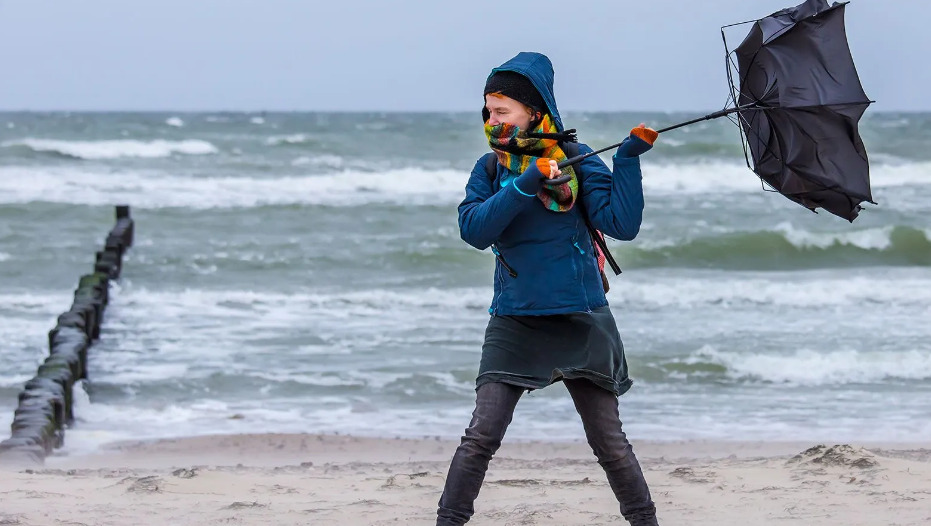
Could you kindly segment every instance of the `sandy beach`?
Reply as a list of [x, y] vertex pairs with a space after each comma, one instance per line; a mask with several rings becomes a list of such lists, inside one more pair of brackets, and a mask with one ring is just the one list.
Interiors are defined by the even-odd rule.
[[[253, 524], [262, 525], [309, 524], [352, 526], [358, 525], [433, 524], [435, 507], [456, 442], [433, 439], [379, 439], [332, 435], [263, 435], [214, 436], [115, 444], [94, 455], [49, 457], [44, 467], [0, 466], [0, 525]], [[698, 442], [655, 443], [634, 443], [654, 495], [662, 525], [719, 525], [794, 524], [817, 525], [917, 525], [931, 522], [931, 444], [857, 444], [821, 447], [808, 443]], [[506, 442], [493, 461], [471, 525], [573, 525], [624, 524], [603, 475], [585, 443]]]

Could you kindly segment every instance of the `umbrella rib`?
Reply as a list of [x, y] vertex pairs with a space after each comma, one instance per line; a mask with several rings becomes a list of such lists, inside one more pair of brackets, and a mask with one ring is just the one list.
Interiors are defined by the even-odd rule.
[[761, 20], [762, 19], [752, 19], [754, 20], [750, 20], [742, 22], [734, 23], [723, 26], [721, 26], [722, 31], [724, 30], [723, 29], [740, 25], [757, 22]]
[[[741, 133], [741, 144], [744, 154], [746, 166], [755, 173], [754, 167], [750, 163], [750, 159], [747, 153], [747, 144], [749, 140], [749, 136], [744, 136], [743, 127], [739, 123], [734, 121], [732, 117], [728, 114], [728, 119], [737, 126]], [[751, 127], [749, 122], [739, 111], [736, 117], [746, 123], [749, 131], [754, 134], [762, 145], [762, 139]], [[769, 149], [768, 145], [764, 145], [764, 148], [771, 154], [778, 159], [777, 155]]]
[[[798, 26], [798, 24], [808, 19], [820, 16], [837, 8], [842, 7], [850, 3], [849, 1], [840, 3], [836, 3], [830, 6], [826, 9], [815, 14], [797, 21], [793, 21], [792, 24], [781, 29], [761, 43], [761, 47], [770, 43], [792, 29]], [[769, 18], [768, 16], [763, 18]]]
[[[843, 189], [840, 185], [836, 183], [829, 185], [813, 179], [805, 178], [801, 178], [806, 182], [822, 190], [833, 191], [845, 197], [849, 200], [851, 196], [859, 198], [866, 201], [874, 202], [858, 193], [851, 192]], [[770, 126], [774, 133], [777, 142], [781, 142], [780, 137], [782, 137], [770, 120]], [[781, 162], [784, 170], [787, 166], [784, 160], [776, 156], [776, 159]], [[794, 194], [787, 194], [774, 188], [774, 190], [784, 195], [796, 195]], [[766, 149], [772, 152], [767, 145]], [[806, 206], [804, 207], [815, 210]], [[805, 133], [803, 129], [801, 133]], [[810, 139], [814, 139], [809, 136]]]
[[748, 168], [752, 170], [750, 163], [749, 158], [747, 151], [747, 145], [745, 137], [742, 126], [737, 122], [733, 116], [729, 115], [726, 117], [736, 126], [737, 126], [740, 133], [741, 139], [741, 144], [746, 164]]
[[752, 108], [747, 109], [757, 109], [766, 111], [806, 109], [815, 108], [819, 108], [827, 106], [845, 106], [868, 105], [876, 102], [871, 100], [865, 100], [867, 101], [855, 102], [831, 103], [814, 104], [797, 106], [775, 106]]
[[[723, 42], [725, 49], [725, 63], [728, 82], [730, 87], [729, 100], [733, 102], [734, 106], [738, 106], [737, 96], [737, 89], [733, 81], [733, 75], [732, 66], [739, 72], [739, 67], [733, 62], [733, 52], [730, 51], [727, 42], [725, 32], [722, 26], [721, 33]], [[729, 105], [726, 101], [725, 108]]]
[[[742, 119], [746, 124], [749, 132], [756, 136], [757, 140], [762, 144], [766, 151], [770, 153], [775, 158], [781, 162], [783, 162], [779, 155], [775, 152], [770, 149], [768, 144], [763, 144], [762, 138], [753, 128], [751, 122], [746, 119], [741, 112], [737, 112], [740, 119]], [[770, 127], [773, 131], [775, 128], [770, 123]]]
[[[739, 24], [733, 24], [730, 26], [721, 27], [721, 34], [725, 51], [725, 65], [727, 77], [730, 89], [727, 101], [725, 103], [725, 108], [732, 103], [735, 107], [738, 106], [737, 95], [737, 88], [734, 84], [733, 73], [735, 69], [739, 74], [739, 67], [734, 60], [734, 52], [729, 49], [724, 28]], [[752, 170], [747, 150], [747, 138], [741, 125], [729, 114], [725, 117], [737, 126], [740, 136], [741, 145], [743, 152], [747, 168]]]
[[[823, 190], [837, 191], [839, 193], [843, 195], [849, 195], [848, 192], [838, 190], [841, 186], [836, 184], [832, 186], [827, 185], [818, 181], [805, 178], [805, 181]], [[781, 163], [784, 169], [786, 168], [786, 164], [784, 160], [769, 148], [768, 143], [763, 147]], [[738, 111], [738, 116], [746, 122], [750, 132], [757, 136], [762, 145], [761, 137], [752, 128], [750, 122], [746, 120], [742, 114]], [[770, 122], [770, 126], [777, 141], [780, 142], [780, 135], [774, 125]], [[774, 187], [772, 191], [785, 194]], [[861, 197], [860, 195], [856, 195], [856, 197]], [[762, 177], [759, 178], [763, 181]]]

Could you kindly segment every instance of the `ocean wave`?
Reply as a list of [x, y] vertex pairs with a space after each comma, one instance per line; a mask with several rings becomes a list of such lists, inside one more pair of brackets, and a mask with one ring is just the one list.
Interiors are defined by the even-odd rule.
[[[110, 401], [90, 400], [79, 385], [75, 391], [75, 427], [68, 430], [68, 438], [59, 454], [77, 455], [95, 452], [106, 444], [128, 440], [146, 440], [188, 436], [250, 433], [258, 429], [279, 433], [305, 433], [309, 430], [319, 433], [349, 433], [360, 436], [409, 436], [440, 435], [452, 438], [461, 431], [462, 415], [468, 414], [469, 406], [460, 401], [442, 408], [426, 411], [369, 402], [364, 397], [330, 396], [316, 396], [314, 404], [296, 403], [294, 398], [223, 401], [218, 399], [200, 398], [193, 402], [176, 401], [171, 403], [145, 405], [117, 400]], [[54, 463], [55, 458], [46, 461]]]
[[292, 166], [314, 166], [328, 168], [342, 168], [346, 166], [345, 158], [334, 155], [325, 155], [309, 156], [301, 156], [296, 158], [291, 162]]
[[771, 230], [712, 234], [687, 240], [673, 239], [621, 245], [617, 250], [621, 257], [621, 262], [636, 267], [688, 267], [744, 269], [794, 269], [833, 266], [908, 265], [931, 265], [931, 230], [901, 225], [841, 232], [812, 232], [796, 229], [784, 222]]
[[210, 142], [192, 139], [178, 141], [160, 140], [143, 141], [139, 140], [128, 140], [73, 141], [48, 139], [26, 138], [17, 140], [0, 143], [4, 147], [24, 147], [34, 152], [47, 153], [78, 159], [91, 160], [100, 160], [124, 158], [158, 158], [169, 157], [174, 154], [201, 155], [218, 153], [218, 148]]
[[[645, 157], [642, 161], [643, 183], [644, 191], [659, 193], [688, 193], [759, 192], [763, 186], [762, 180], [744, 164], [738, 164], [730, 162], [711, 162], [657, 163]], [[894, 187], [909, 185], [931, 185], [931, 162], [912, 162], [895, 164], [874, 164], [871, 168], [870, 180], [872, 188]]]
[[193, 309], [204, 315], [228, 316], [247, 311], [253, 311], [267, 314], [278, 310], [280, 314], [293, 313], [284, 320], [290, 322], [293, 316], [304, 317], [313, 312], [315, 316], [329, 312], [328, 316], [339, 316], [343, 313], [386, 316], [399, 309], [430, 311], [436, 312], [445, 309], [477, 309], [484, 312], [491, 298], [490, 287], [438, 289], [427, 288], [409, 292], [384, 289], [371, 289], [333, 293], [317, 293], [301, 292], [289, 293], [259, 292], [247, 290], [224, 290], [220, 291], [193, 289], [178, 291], [153, 291], [145, 289], [135, 289], [122, 293], [119, 301], [146, 311], [156, 310], [163, 315], [171, 317], [183, 317]]
[[[469, 174], [463, 170], [414, 167], [375, 170], [361, 162], [330, 154], [296, 156], [290, 164], [295, 167], [305, 166], [328, 173], [310, 175], [258, 175], [198, 177], [173, 175], [158, 172], [96, 170], [92, 168], [12, 166], [0, 167], [0, 198], [12, 203], [39, 201], [89, 205], [108, 204], [119, 201], [145, 208], [185, 207], [198, 209], [290, 205], [356, 206], [371, 203], [454, 206], [462, 199]], [[644, 184], [646, 193], [693, 194], [731, 192], [761, 192], [760, 181], [745, 168], [733, 165], [644, 166]], [[192, 155], [216, 153], [218, 148], [206, 141], [114, 141], [82, 142], [31, 140], [2, 143], [6, 146], [17, 145], [83, 159], [113, 159], [121, 157], [166, 157], [179, 153]], [[914, 167], [889, 167], [894, 173], [885, 180], [903, 184], [931, 181], [929, 174], [919, 174]], [[917, 201], [907, 206], [920, 206], [923, 201]]]
[[454, 170], [430, 170], [411, 168], [371, 172], [350, 170], [318, 176], [250, 177], [184, 177], [155, 173], [150, 175], [137, 172], [108, 173], [62, 168], [35, 169], [27, 167], [0, 167], [0, 194], [6, 203], [46, 202], [91, 205], [107, 205], [117, 202], [124, 202], [140, 208], [169, 208], [176, 207], [200, 209], [290, 205], [313, 205], [352, 206], [373, 203], [412, 205], [452, 204], [461, 200], [468, 174]]
[[19, 293], [0, 293], [0, 305], [3, 308], [26, 314], [50, 314], [56, 312], [62, 307], [67, 307], [71, 302], [70, 294], [63, 291], [49, 293], [38, 291], [32, 291]]
[[0, 354], [0, 388], [21, 388], [24, 383], [35, 374], [36, 368], [48, 354], [48, 331], [54, 326], [58, 315], [68, 310], [73, 298], [71, 291], [61, 291], [61, 293], [46, 293], [37, 291], [29, 293], [0, 293], [0, 315], [4, 321], [0, 326], [0, 339], [5, 347]]
[[296, 145], [312, 143], [313, 141], [308, 135], [301, 133], [296, 133], [296, 134], [272, 136], [265, 139], [265, 144], [270, 146], [289, 145]]
[[[676, 307], [683, 308], [704, 308], [711, 306], [767, 305], [788, 307], [813, 308], [864, 304], [909, 307], [916, 316], [926, 309], [931, 314], [931, 280], [918, 278], [894, 278], [872, 275], [848, 276], [828, 276], [823, 273], [803, 277], [786, 273], [707, 275], [692, 277], [676, 277], [642, 274], [636, 279], [617, 281], [608, 296], [612, 304], [629, 306], [635, 309]], [[430, 288], [402, 291], [378, 288], [334, 293], [271, 293], [242, 290], [215, 291], [193, 290], [166, 292], [136, 290], [125, 300], [140, 304], [140, 308], [179, 315], [194, 309], [219, 317], [232, 315], [242, 310], [294, 312], [304, 316], [333, 316], [328, 312], [344, 312], [362, 316], [431, 316], [440, 311], [485, 312], [492, 298], [491, 281], [476, 287]]]
[[165, 124], [169, 126], [176, 127], [183, 127], [185, 123], [182, 119], [176, 116], [166, 118]]
[[643, 276], [616, 284], [609, 296], [611, 303], [637, 309], [663, 309], [669, 307], [692, 309], [739, 307], [744, 305], [750, 308], [769, 306], [801, 308], [817, 308], [862, 305], [907, 307], [913, 315], [920, 315], [923, 310], [931, 314], [931, 279], [900, 279], [872, 276], [819, 276], [806, 278], [780, 273], [766, 277], [755, 275], [734, 275], [729, 272], [727, 276], [676, 277], [664, 276], [659, 277]]
[[6, 375], [0, 376], [0, 388], [22, 389], [23, 385], [30, 380], [33, 376], [26, 374], [13, 374], [11, 375]]
[[931, 354], [916, 350], [893, 352], [886, 351], [878, 352], [850, 350], [841, 350], [825, 352], [803, 349], [790, 354], [782, 354], [721, 351], [711, 346], [704, 346], [684, 359], [666, 362], [659, 366], [674, 374], [705, 376], [723, 375], [733, 380], [812, 386], [878, 383], [892, 381], [918, 381], [931, 379]]

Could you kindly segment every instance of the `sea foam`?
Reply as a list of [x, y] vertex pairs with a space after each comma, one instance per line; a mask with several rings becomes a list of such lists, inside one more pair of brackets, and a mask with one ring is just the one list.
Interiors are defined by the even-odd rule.
[[881, 382], [891, 380], [931, 380], [931, 355], [917, 350], [875, 352], [853, 350], [819, 351], [802, 349], [786, 354], [759, 353], [740, 351], [720, 351], [711, 346], [706, 346], [694, 352], [685, 363], [711, 363], [725, 367], [729, 376], [736, 379], [803, 385], [828, 385]]
[[244, 177], [188, 177], [131, 171], [120, 173], [112, 173], [70, 168], [50, 168], [0, 167], [0, 195], [5, 203], [25, 203], [37, 201], [76, 204], [99, 205], [126, 202], [137, 208], [183, 207], [197, 209], [254, 207], [258, 206], [312, 204], [339, 206], [351, 206], [372, 203], [387, 203], [408, 205], [453, 204], [462, 198], [467, 175], [454, 170], [428, 170], [417, 168], [398, 169], [379, 172], [347, 171], [316, 176]]
[[[688, 193], [759, 192], [763, 188], [772, 189], [744, 164], [725, 162], [657, 163], [644, 156], [641, 163], [645, 191], [659, 193]], [[871, 167], [870, 181], [872, 188], [894, 187], [909, 185], [931, 185], [931, 162], [913, 162], [901, 164], [878, 164]]]
[[31, 138], [27, 138], [14, 141], [7, 141], [1, 144], [5, 147], [18, 146], [26, 147], [38, 152], [50, 152], [78, 159], [95, 160], [126, 158], [156, 158], [169, 157], [174, 154], [197, 155], [214, 154], [219, 152], [218, 148], [211, 143], [203, 140], [191, 139], [178, 141], [160, 140], [145, 141], [128, 139], [124, 140], [78, 141]]

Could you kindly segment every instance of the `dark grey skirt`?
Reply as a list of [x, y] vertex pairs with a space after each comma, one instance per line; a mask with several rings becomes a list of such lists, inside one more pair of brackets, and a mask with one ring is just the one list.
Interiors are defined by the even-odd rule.
[[489, 382], [502, 382], [523, 387], [529, 390], [542, 388], [563, 379], [586, 378], [603, 388], [620, 396], [631, 387], [624, 350], [613, 315], [606, 305], [589, 313], [583, 312], [543, 316], [492, 316], [486, 329], [479, 372], [476, 382], [476, 387]]

